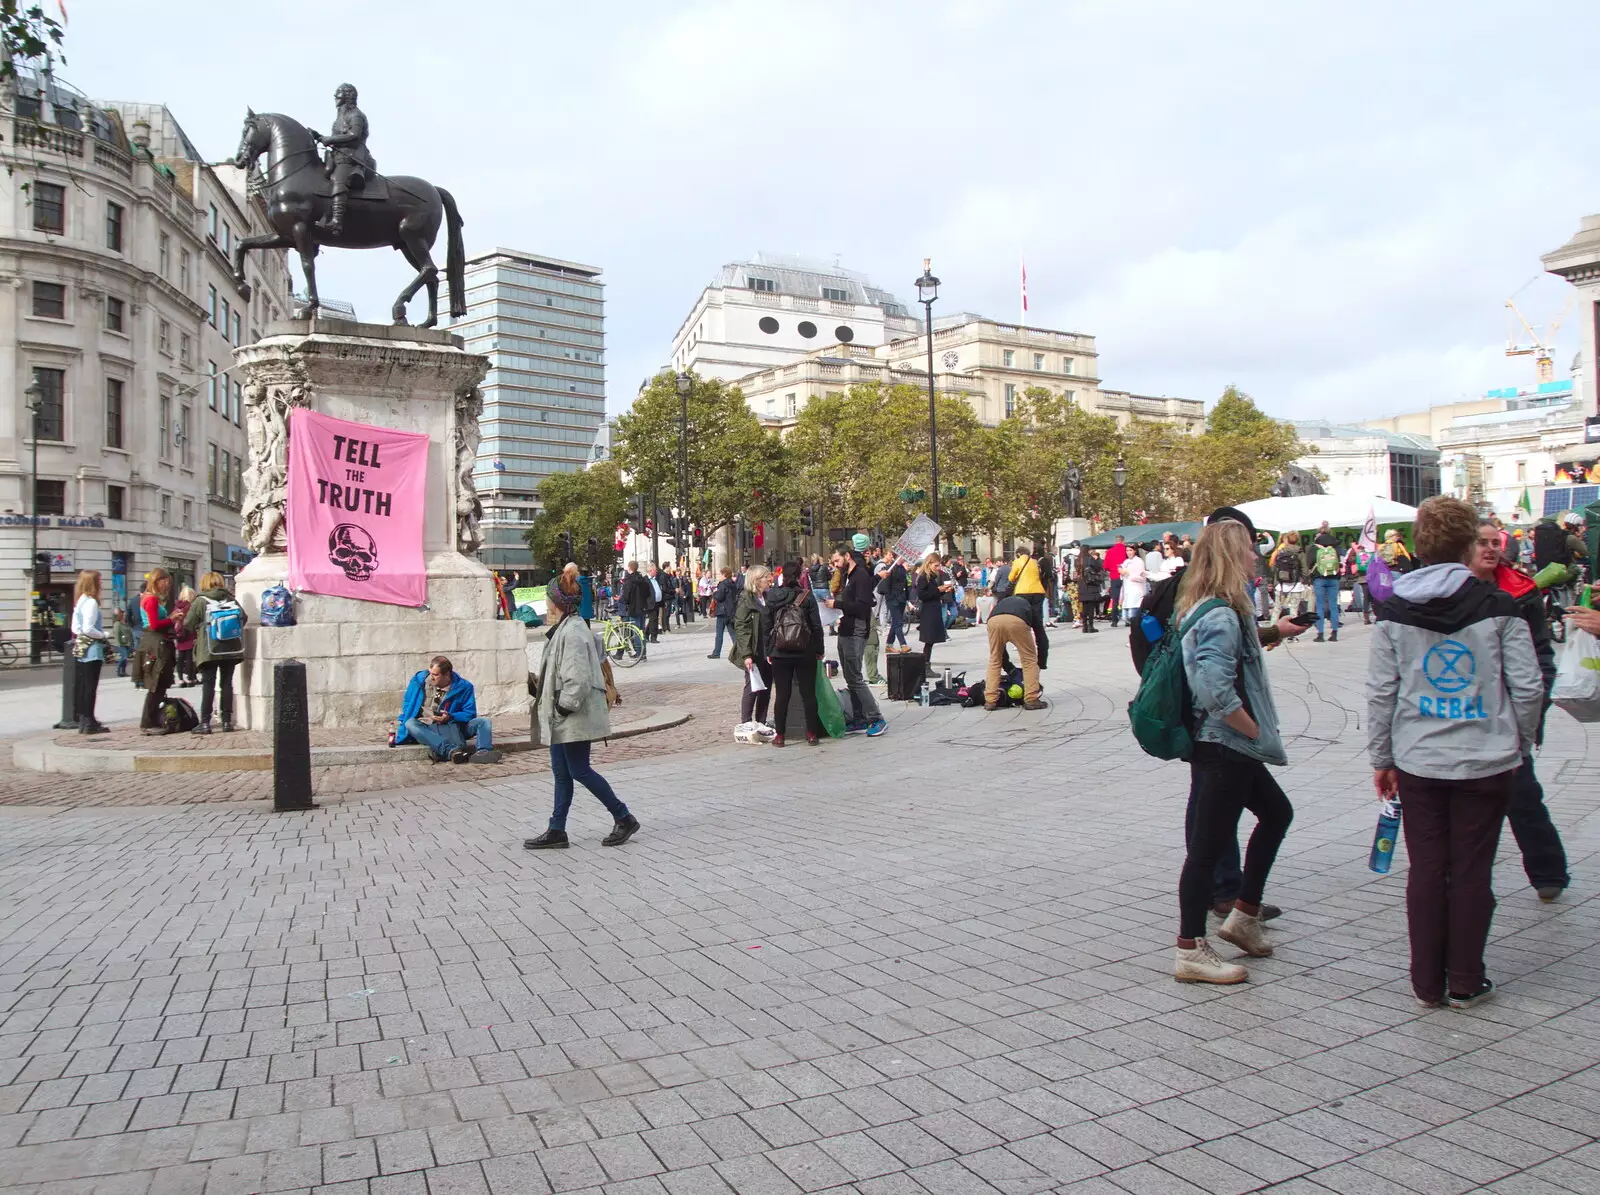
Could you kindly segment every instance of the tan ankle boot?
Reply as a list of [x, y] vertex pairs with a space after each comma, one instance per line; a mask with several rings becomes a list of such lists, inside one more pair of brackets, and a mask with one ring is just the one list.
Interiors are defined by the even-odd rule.
[[1177, 982], [1229, 985], [1247, 981], [1248, 973], [1245, 966], [1224, 962], [1216, 953], [1206, 938], [1198, 938], [1193, 949], [1177, 948], [1175, 956], [1174, 977]]
[[1217, 932], [1217, 936], [1244, 951], [1252, 957], [1270, 957], [1273, 952], [1272, 946], [1265, 940], [1262, 919], [1258, 916], [1247, 914], [1236, 908], [1231, 911]]

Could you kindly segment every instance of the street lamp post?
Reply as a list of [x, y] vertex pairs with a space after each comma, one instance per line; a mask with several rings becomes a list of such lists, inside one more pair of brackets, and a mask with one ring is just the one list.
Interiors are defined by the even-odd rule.
[[36, 626], [37, 614], [34, 604], [34, 595], [40, 588], [38, 564], [38, 537], [37, 533], [38, 501], [37, 479], [38, 465], [38, 415], [43, 396], [43, 389], [35, 375], [34, 381], [24, 390], [26, 408], [30, 411], [30, 433], [32, 442], [30, 480], [30, 543], [29, 566], [31, 580], [28, 604], [30, 650], [30, 663], [37, 664], [41, 659], [41, 637]]
[[[688, 400], [694, 382], [689, 372], [678, 372], [675, 382], [680, 399], [679, 458], [678, 462], [679, 486], [677, 539], [679, 568], [684, 574], [679, 583], [690, 584], [688, 562], [691, 553], [688, 545], [690, 522], [688, 507]], [[685, 615], [686, 621], [692, 621], [693, 600], [691, 595]]]
[[937, 524], [940, 519], [936, 416], [932, 306], [937, 297], [939, 279], [931, 274], [931, 259], [924, 259], [924, 273], [916, 282], [919, 303], [924, 304], [927, 341], [927, 356], [930, 444], [930, 473], [933, 522]]
[[1118, 494], [1119, 510], [1119, 527], [1126, 524], [1126, 516], [1124, 494], [1127, 477], [1127, 470], [1123, 456], [1119, 454], [1113, 469], [1113, 481]]

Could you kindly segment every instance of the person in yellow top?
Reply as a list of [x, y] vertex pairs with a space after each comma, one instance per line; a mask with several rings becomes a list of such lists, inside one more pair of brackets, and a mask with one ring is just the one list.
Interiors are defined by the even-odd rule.
[[1010, 594], [1026, 599], [1032, 612], [1030, 620], [1037, 646], [1038, 667], [1042, 670], [1048, 667], [1049, 643], [1045, 629], [1044, 616], [1046, 590], [1040, 576], [1038, 564], [1028, 549], [1019, 547], [1008, 574], [1011, 586]]

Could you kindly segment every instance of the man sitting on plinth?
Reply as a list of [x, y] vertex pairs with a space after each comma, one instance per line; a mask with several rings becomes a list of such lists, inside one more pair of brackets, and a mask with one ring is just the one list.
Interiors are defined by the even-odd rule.
[[492, 731], [489, 718], [477, 716], [473, 684], [465, 678], [454, 674], [450, 659], [436, 655], [427, 668], [416, 673], [409, 682], [393, 738], [392, 746], [414, 741], [428, 748], [431, 757], [440, 763], [446, 759], [458, 764], [472, 760], [488, 763], [499, 762], [500, 753], [492, 749]]

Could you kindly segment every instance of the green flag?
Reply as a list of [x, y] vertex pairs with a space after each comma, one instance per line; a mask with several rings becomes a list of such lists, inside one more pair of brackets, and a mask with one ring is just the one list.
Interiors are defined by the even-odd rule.
[[1519, 508], [1531, 515], [1532, 511], [1529, 490], [1525, 487], [1519, 500], [1516, 505]]

